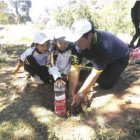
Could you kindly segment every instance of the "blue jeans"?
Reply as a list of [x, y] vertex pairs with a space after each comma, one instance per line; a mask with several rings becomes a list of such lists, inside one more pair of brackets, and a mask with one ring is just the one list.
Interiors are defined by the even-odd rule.
[[129, 55], [128, 55], [124, 57], [119, 59], [112, 63], [107, 65], [106, 67], [101, 74], [97, 80], [97, 82], [99, 85], [100, 86], [103, 88], [107, 89], [112, 87], [117, 81], [120, 77], [120, 75], [126, 67], [128, 64], [129, 59]]

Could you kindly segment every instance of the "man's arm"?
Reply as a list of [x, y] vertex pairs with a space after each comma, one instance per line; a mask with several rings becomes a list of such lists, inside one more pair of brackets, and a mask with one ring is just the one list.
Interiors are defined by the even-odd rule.
[[102, 70], [97, 70], [93, 68], [91, 72], [87, 78], [82, 86], [78, 92], [79, 93], [85, 94], [86, 92], [90, 90], [90, 89], [95, 83], [100, 74], [101, 74]]
[[90, 90], [90, 89], [95, 83], [100, 74], [101, 74], [102, 70], [97, 70], [93, 68], [90, 74], [87, 78], [82, 86], [78, 92], [78, 94], [75, 94], [73, 98], [72, 105], [73, 106], [78, 106], [83, 99], [85, 94], [88, 93], [86, 92]]
[[69, 95], [73, 97], [75, 93], [76, 88], [77, 88], [79, 77], [80, 71], [80, 67], [78, 67], [71, 65], [71, 68], [69, 76]]

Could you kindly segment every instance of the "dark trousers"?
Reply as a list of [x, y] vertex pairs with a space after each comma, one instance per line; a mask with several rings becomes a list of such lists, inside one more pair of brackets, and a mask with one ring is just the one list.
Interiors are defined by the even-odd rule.
[[135, 34], [132, 39], [130, 43], [133, 47], [134, 45], [134, 43], [139, 36], [139, 38], [136, 46], [137, 48], [140, 44], [140, 33], [139, 22], [135, 22], [133, 21], [135, 28]]
[[119, 79], [120, 75], [126, 67], [128, 64], [129, 59], [129, 55], [128, 55], [124, 57], [119, 59], [112, 63], [108, 65], [107, 66], [103, 71], [97, 80], [97, 82], [99, 85], [100, 86], [103, 88], [107, 89], [112, 87], [117, 81]]
[[51, 78], [51, 75], [49, 74], [48, 69], [46, 66], [40, 66], [33, 57], [32, 55], [31, 55], [27, 57], [24, 63], [24, 69], [28, 72], [29, 72], [31, 76], [34, 76], [36, 73], [40, 78], [40, 79], [46, 83], [50, 83], [49, 82]]

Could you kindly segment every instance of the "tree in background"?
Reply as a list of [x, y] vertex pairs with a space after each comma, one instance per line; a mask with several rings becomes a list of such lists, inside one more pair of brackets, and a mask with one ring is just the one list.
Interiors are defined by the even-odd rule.
[[20, 23], [28, 21], [31, 21], [31, 19], [29, 15], [29, 10], [31, 7], [31, 0], [11, 0], [10, 3], [12, 5], [12, 9], [15, 16], [15, 21], [16, 23]]
[[72, 24], [74, 20], [82, 18], [87, 18], [91, 21], [93, 21], [92, 18], [92, 14], [91, 16], [90, 11], [87, 6], [87, 5], [80, 3], [78, 4], [77, 4], [74, 6], [69, 7], [62, 9], [61, 9], [53, 14], [54, 17], [58, 24], [59, 25], [63, 25], [70, 26]]
[[122, 33], [127, 33], [132, 35], [134, 31], [133, 26], [131, 20], [130, 12], [131, 10], [132, 5], [131, 4], [131, 0], [125, 0], [117, 1], [119, 0], [114, 0], [112, 4], [107, 7], [98, 10], [94, 9], [93, 14], [94, 12], [94, 16], [93, 18], [96, 24], [96, 26], [97, 28], [111, 32], [115, 34]]
[[58, 11], [54, 12], [52, 15], [55, 19], [56, 20], [58, 25], [63, 25], [70, 26], [73, 21], [74, 20], [82, 18], [86, 18], [93, 22], [95, 27], [95, 28], [108, 31], [113, 33], [115, 34], [122, 33], [126, 33], [132, 35], [134, 31], [133, 26], [131, 21], [130, 12], [132, 5], [132, 0], [120, 0], [122, 1], [117, 0], [113, 0], [108, 3], [108, 4], [109, 5], [105, 4], [105, 0], [101, 2], [100, 0], [89, 0], [91, 1], [83, 0], [74, 0], [73, 4], [67, 7], [63, 8], [62, 8]]
[[14, 15], [13, 14], [9, 14], [7, 10], [7, 6], [8, 6], [6, 2], [2, 1], [0, 3], [0, 24], [3, 24], [14, 23]]
[[[29, 11], [31, 7], [31, 0], [11, 0], [9, 1], [1, 1], [0, 4], [0, 24], [4, 24], [23, 23], [27, 21], [31, 21], [31, 19], [29, 15]], [[9, 4], [10, 6], [11, 9], [9, 9]]]

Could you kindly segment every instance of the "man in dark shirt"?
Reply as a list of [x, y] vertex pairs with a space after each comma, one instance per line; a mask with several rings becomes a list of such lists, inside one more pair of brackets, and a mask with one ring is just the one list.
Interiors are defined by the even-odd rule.
[[93, 60], [94, 65], [90, 73], [77, 93], [76, 95], [75, 90], [77, 86], [79, 78], [80, 68], [75, 66], [71, 66], [70, 79], [69, 77], [70, 83], [70, 89], [69, 91], [73, 98], [72, 106], [73, 105], [77, 106], [83, 100], [84, 96], [96, 82], [103, 88], [111, 88], [116, 82], [119, 79], [120, 75], [125, 68], [128, 64], [129, 58], [129, 50], [126, 44], [124, 43], [118, 38], [114, 35], [110, 33], [103, 31], [98, 31], [94, 30], [90, 22], [86, 19], [81, 19], [74, 22], [71, 28], [72, 32], [66, 39], [67, 40], [72, 42], [76, 44], [80, 49], [80, 56], [85, 57], [90, 60]]
[[[131, 10], [131, 15], [132, 21], [135, 27], [136, 32], [135, 30], [135, 35], [133, 37], [131, 43], [130, 41], [130, 45], [134, 47], [134, 43], [138, 37], [140, 37], [140, 1], [136, 1], [134, 6]], [[138, 42], [136, 46], [137, 47], [139, 47], [140, 43], [140, 38], [139, 38]]]

